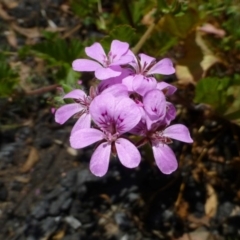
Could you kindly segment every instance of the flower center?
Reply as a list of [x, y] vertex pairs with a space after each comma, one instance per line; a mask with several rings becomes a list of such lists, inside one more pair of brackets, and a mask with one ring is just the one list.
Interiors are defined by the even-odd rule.
[[88, 112], [89, 111], [89, 107], [92, 100], [93, 99], [89, 96], [85, 96], [81, 99], [75, 99], [75, 102], [80, 104], [83, 108], [84, 112]]
[[150, 137], [153, 143], [154, 142], [156, 144], [171, 144], [172, 142], [173, 141], [169, 138], [165, 136], [164, 136], [162, 131], [157, 131], [155, 132], [150, 134]]
[[119, 135], [119, 133], [117, 132], [114, 134], [111, 133], [103, 129], [100, 130], [102, 130], [104, 134], [104, 138], [109, 144], [116, 141], [118, 139]]
[[136, 73], [139, 74], [140, 74], [144, 76], [148, 76], [147, 72], [148, 74], [148, 72], [151, 68], [151, 67], [155, 65], [156, 61], [154, 59], [153, 61], [149, 63], [145, 62], [142, 64], [141, 63], [139, 59], [137, 58], [138, 65], [138, 69], [136, 69]]
[[112, 54], [111, 50], [106, 57], [105, 55], [103, 61], [104, 64], [104, 67], [108, 67], [111, 63], [113, 63], [115, 58], [116, 58], [117, 55], [116, 54]]
[[93, 99], [89, 96], [85, 96], [81, 99], [74, 99], [75, 102], [79, 104], [80, 104], [83, 109], [74, 115], [74, 118], [79, 118], [85, 113], [89, 113], [89, 107], [92, 100]]

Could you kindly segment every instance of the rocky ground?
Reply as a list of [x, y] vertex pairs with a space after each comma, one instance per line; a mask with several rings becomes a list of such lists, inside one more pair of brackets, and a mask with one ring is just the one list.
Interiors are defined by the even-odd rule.
[[[142, 154], [143, 158], [139, 167], [135, 169], [127, 169], [122, 166], [117, 159], [112, 159], [107, 175], [102, 178], [95, 177], [88, 170], [89, 160], [93, 150], [92, 146], [81, 151], [69, 147], [69, 134], [74, 121], [70, 121], [62, 127], [56, 124], [48, 101], [55, 93], [30, 94], [29, 96], [17, 96], [11, 99], [0, 98], [0, 206], [0, 240], [100, 240], [104, 239], [117, 240], [153, 240], [157, 239], [182, 240], [239, 239], [240, 235], [240, 193], [239, 189], [240, 183], [239, 173], [240, 169], [240, 150], [239, 141], [240, 129], [236, 126], [229, 123], [210, 114], [199, 106], [179, 104], [181, 99], [192, 103], [193, 89], [185, 87], [178, 90], [178, 94], [171, 100], [177, 105], [178, 116], [175, 122], [187, 124], [194, 139], [194, 144], [183, 144], [176, 141], [171, 145], [179, 161], [179, 169], [171, 175], [163, 175], [154, 164], [150, 149], [143, 149]], [[11, 8], [6, 12], [15, 18], [25, 19], [23, 23], [18, 23], [24, 28], [31, 28], [37, 25], [47, 26], [48, 22], [39, 9], [44, 6], [49, 19], [53, 19], [60, 27], [69, 26], [74, 27], [76, 19], [67, 15], [59, 15], [58, 11], [63, 2], [57, 0], [36, 2], [36, 0], [22, 1], [17, 7]], [[18, 44], [22, 44], [27, 39], [18, 36]], [[2, 44], [8, 40], [1, 35], [0, 41]], [[5, 22], [1, 22], [2, 31], [6, 28]], [[85, 30], [80, 28], [80, 34], [86, 34]], [[188, 95], [190, 99], [185, 100]]]
[[[238, 222], [240, 218], [239, 197], [239, 166], [237, 142], [230, 130], [231, 126], [227, 126], [212, 120], [204, 121], [200, 111], [193, 110], [180, 114], [177, 121], [188, 123], [195, 141], [193, 146], [175, 142], [172, 146], [178, 157], [180, 166], [176, 172], [168, 176], [161, 173], [154, 164], [148, 151], [143, 152], [143, 161], [137, 169], [125, 169], [115, 158], [111, 162], [108, 174], [102, 178], [95, 177], [88, 170], [89, 161], [93, 148], [78, 151], [70, 148], [68, 138], [73, 121], [63, 126], [56, 124], [48, 106], [40, 101], [41, 97], [27, 97], [21, 102], [26, 109], [19, 108], [19, 102], [14, 102], [8, 105], [2, 116], [2, 120], [13, 118], [15, 123], [22, 123], [22, 126], [9, 129], [2, 129], [1, 134], [0, 163], [0, 218], [1, 224], [0, 239], [65, 239], [122, 239], [192, 239], [213, 239], [220, 239], [220, 236], [239, 236]], [[200, 128], [198, 123], [205, 123]]]

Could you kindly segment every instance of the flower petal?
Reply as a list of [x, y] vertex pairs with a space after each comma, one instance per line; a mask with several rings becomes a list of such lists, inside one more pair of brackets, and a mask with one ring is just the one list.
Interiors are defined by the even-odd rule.
[[165, 116], [166, 112], [166, 100], [164, 95], [162, 92], [162, 91], [156, 89], [150, 91], [144, 96], [143, 101], [144, 108], [146, 112], [152, 120], [160, 120]]
[[168, 102], [166, 102], [167, 110], [166, 109], [166, 114], [164, 120], [166, 124], [167, 127], [173, 119], [174, 120], [176, 116], [176, 109], [172, 103]]
[[98, 63], [94, 61], [86, 59], [78, 59], [73, 61], [72, 66], [73, 70], [82, 72], [86, 71], [87, 72], [95, 71], [100, 68], [102, 68], [102, 66]]
[[86, 55], [90, 57], [91, 58], [96, 60], [102, 64], [104, 64], [104, 60], [107, 58], [104, 50], [100, 43], [95, 43], [90, 46], [91, 47], [86, 47], [85, 49]]
[[62, 106], [56, 110], [55, 115], [55, 121], [60, 124], [62, 124], [66, 122], [70, 117], [79, 112], [83, 109], [82, 108], [79, 103], [70, 103], [72, 104], [67, 104]]
[[158, 126], [162, 125], [159, 123], [163, 122], [160, 120], [158, 125], [157, 121], [158, 123], [158, 119], [157, 118], [153, 119], [151, 119], [146, 113], [145, 119], [147, 128], [150, 132], [150, 130], [154, 130], [157, 123]]
[[91, 124], [91, 115], [86, 113], [85, 113], [83, 114], [82, 114], [73, 127], [71, 131], [71, 133], [72, 133], [84, 128], [90, 128]]
[[72, 132], [70, 138], [70, 144], [72, 148], [78, 149], [83, 148], [92, 144], [103, 139], [104, 137], [104, 135], [102, 131], [96, 129], [90, 128], [84, 128], [86, 129], [81, 129], [77, 131]]
[[135, 102], [129, 98], [117, 98], [117, 103], [115, 107], [113, 115], [117, 132], [118, 132], [121, 134], [127, 132], [136, 126], [141, 119], [141, 112], [139, 108]]
[[158, 146], [154, 146], [152, 147], [155, 160], [158, 167], [162, 173], [166, 174], [170, 174], [176, 170], [178, 165], [175, 155], [171, 148], [165, 144], [161, 145], [160, 143]]
[[127, 55], [132, 57], [132, 61], [128, 64], [130, 65], [134, 68], [132, 69], [135, 69], [135, 73], [138, 73], [140, 71], [137, 58], [136, 57], [134, 53], [130, 50], [128, 50], [126, 54]]
[[93, 120], [100, 128], [105, 128], [112, 119], [114, 115], [115, 105], [115, 97], [111, 94], [107, 93], [103, 93], [94, 98], [90, 105], [89, 110]]
[[112, 77], [116, 77], [120, 75], [121, 75], [121, 69], [120, 67], [112, 66], [114, 67], [110, 67], [104, 68], [105, 67], [98, 68], [95, 72], [95, 77], [100, 80], [104, 80]]
[[101, 177], [106, 174], [107, 170], [108, 170], [110, 154], [111, 152], [111, 144], [109, 144], [106, 142], [104, 142], [97, 147], [92, 156], [90, 162], [90, 171], [95, 175], [99, 177]]
[[149, 75], [154, 74], [160, 74], [169, 75], [175, 73], [175, 69], [174, 68], [171, 60], [167, 58], [165, 58], [155, 64], [148, 72], [147, 74]]
[[125, 55], [120, 58], [120, 59], [113, 62], [108, 66], [120, 65], [124, 65], [130, 63], [133, 59], [133, 57], [129, 55]]
[[98, 91], [101, 92], [105, 90], [107, 88], [113, 85], [122, 83], [122, 79], [130, 75], [132, 71], [129, 69], [122, 69], [121, 75], [101, 81], [98, 85]]
[[141, 160], [141, 156], [136, 146], [126, 139], [120, 138], [116, 140], [115, 144], [118, 156], [120, 161], [125, 167], [130, 168], [134, 168], [138, 166]]
[[124, 84], [127, 88], [129, 92], [133, 92], [134, 91], [133, 88], [133, 84], [134, 76], [130, 75], [126, 77], [122, 80], [122, 84]]
[[189, 131], [187, 127], [181, 124], [177, 124], [170, 126], [163, 131], [163, 135], [166, 137], [167, 137], [181, 141], [188, 143], [192, 143], [193, 141], [190, 135]]
[[145, 120], [142, 119], [134, 128], [130, 130], [130, 133], [135, 135], [146, 136], [147, 134], [147, 128]]
[[110, 52], [112, 56], [116, 55], [115, 60], [119, 60], [120, 59], [122, 55], [126, 54], [126, 52], [127, 52], [129, 48], [129, 44], [125, 42], [122, 42], [118, 40], [113, 40], [111, 44]]
[[141, 67], [144, 69], [146, 69], [154, 60], [155, 62], [155, 58], [154, 58], [142, 53], [143, 54], [139, 54]]
[[167, 96], [173, 95], [176, 91], [177, 89], [176, 87], [167, 83], [162, 81], [163, 82], [157, 83], [157, 87], [156, 88], [162, 91], [164, 91]]
[[[111, 94], [115, 97], [128, 97], [128, 91], [126, 86], [122, 84], [118, 83], [117, 84], [110, 86], [104, 90], [101, 94], [111, 93], [109, 94]], [[104, 82], [103, 80], [102, 82]]]
[[151, 77], [146, 77], [142, 75], [138, 74], [140, 75], [135, 75], [135, 78], [133, 80], [133, 87], [134, 91], [135, 91], [142, 96], [144, 96], [147, 92], [156, 88], [157, 82], [155, 78]]
[[68, 93], [63, 97], [64, 99], [68, 98], [79, 99], [83, 99], [86, 95], [87, 94], [83, 91], [79, 89], [76, 89]]

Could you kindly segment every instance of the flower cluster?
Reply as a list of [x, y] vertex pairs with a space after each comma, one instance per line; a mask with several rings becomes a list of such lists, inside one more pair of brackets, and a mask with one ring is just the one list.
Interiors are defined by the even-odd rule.
[[[154, 78], [154, 74], [159, 74], [166, 75], [173, 74], [175, 70], [170, 59], [165, 58], [158, 62], [154, 58], [144, 54], [134, 55], [129, 48], [129, 44], [114, 39], [111, 44], [110, 52], [107, 55], [99, 43], [95, 43], [91, 46], [85, 48], [86, 55], [94, 60], [86, 59], [78, 59], [73, 62], [72, 66], [75, 71], [81, 71], [94, 72], [96, 79], [100, 80], [99, 84], [90, 88], [88, 96], [83, 90], [76, 89], [66, 94], [63, 99], [69, 98], [73, 99], [74, 103], [67, 104], [59, 108], [55, 114], [55, 121], [61, 124], [65, 123], [69, 118], [73, 116], [78, 119], [71, 132], [70, 143], [73, 148], [78, 149], [97, 143], [96, 148], [90, 160], [90, 169], [93, 174], [97, 176], [102, 176], [106, 174], [109, 165], [110, 155], [118, 156], [121, 163], [128, 168], [134, 168], [138, 166], [141, 160], [141, 156], [138, 148], [146, 143], [150, 143], [157, 166], [164, 174], [169, 174], [176, 170], [177, 166], [177, 161], [173, 152], [169, 146], [173, 139], [179, 140], [188, 143], [192, 142], [188, 129], [182, 124], [169, 125], [176, 116], [176, 110], [172, 103], [167, 101], [167, 97], [171, 95], [176, 91], [176, 87], [164, 82], [159, 82]], [[140, 137], [140, 141], [135, 144], [128, 139], [132, 135], [136, 135]]]

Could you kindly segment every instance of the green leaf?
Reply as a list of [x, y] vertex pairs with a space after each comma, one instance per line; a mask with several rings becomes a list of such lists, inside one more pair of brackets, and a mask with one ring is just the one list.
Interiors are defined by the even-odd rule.
[[230, 98], [226, 91], [230, 83], [230, 78], [224, 78], [220, 79], [216, 77], [210, 77], [202, 79], [197, 83], [197, 84], [195, 92], [195, 97], [194, 101], [199, 103], [203, 103], [211, 105], [215, 110], [223, 114], [226, 111], [228, 102]]
[[195, 28], [198, 23], [199, 19], [198, 12], [193, 9], [188, 9], [185, 13], [180, 15], [176, 16], [173, 14], [166, 14], [159, 23], [161, 27], [161, 29], [171, 34], [180, 38], [186, 38], [190, 31], [194, 28]]
[[240, 97], [239, 99], [240, 91], [240, 87], [238, 83], [236, 86], [236, 79], [238, 79], [238, 76], [234, 76], [233, 78], [227, 77], [223, 78], [211, 77], [206, 78], [199, 81], [196, 87], [195, 97], [194, 101], [199, 103], [199, 102], [211, 105], [216, 111], [219, 115], [239, 125], [240, 125]]
[[172, 47], [177, 44], [177, 38], [175, 37], [173, 37], [169, 34], [165, 32], [158, 31], [154, 31], [150, 39], [147, 40], [142, 48], [142, 51], [147, 53], [149, 55], [158, 58], [163, 55]]
[[1, 61], [0, 68], [0, 97], [6, 97], [10, 95], [13, 91], [18, 81], [18, 76], [16, 72], [12, 70], [8, 63], [7, 64], [7, 59], [4, 55], [0, 53], [0, 63]]
[[110, 47], [112, 41], [116, 39], [124, 42], [128, 42], [131, 46], [133, 43], [133, 42], [135, 35], [135, 29], [128, 25], [119, 25], [111, 31], [110, 32], [108, 36], [104, 37], [101, 41], [101, 43], [103, 47], [106, 51], [109, 51]]
[[71, 64], [73, 60], [77, 58], [83, 53], [84, 47], [80, 41], [75, 39], [72, 39], [72, 40], [68, 42], [64, 39], [58, 38], [54, 38], [35, 45], [32, 47], [32, 51], [33, 51], [40, 57], [46, 60], [52, 64], [56, 64], [63, 62]]
[[73, 87], [68, 85], [69, 84], [61, 83], [62, 86], [65, 93], [67, 93], [73, 90]]

